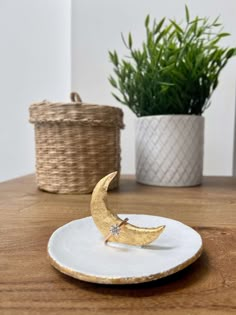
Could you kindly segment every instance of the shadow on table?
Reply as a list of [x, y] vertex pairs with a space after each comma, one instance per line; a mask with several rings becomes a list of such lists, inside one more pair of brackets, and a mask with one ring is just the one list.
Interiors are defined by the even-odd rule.
[[[64, 280], [80, 288], [80, 289], [92, 292], [103, 295], [107, 294], [117, 296], [129, 296], [142, 297], [156, 295], [161, 295], [161, 294], [181, 291], [181, 294], [185, 288], [188, 292], [194, 290], [194, 286], [199, 291], [199, 282], [204, 283], [204, 279], [207, 278], [210, 269], [209, 262], [206, 252], [203, 252], [200, 258], [194, 263], [181, 271], [167, 277], [150, 282], [138, 284], [118, 285], [114, 285], [94, 284], [85, 282], [71, 278], [65, 275], [60, 275]], [[205, 286], [203, 283], [203, 289], [201, 284], [200, 286], [203, 291]]]

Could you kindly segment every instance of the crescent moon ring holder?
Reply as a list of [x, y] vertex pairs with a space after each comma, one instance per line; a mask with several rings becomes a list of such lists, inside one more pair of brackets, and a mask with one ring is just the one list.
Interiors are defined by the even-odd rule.
[[[107, 198], [107, 192], [109, 185], [113, 179], [117, 174], [117, 172], [113, 172], [102, 178], [97, 184], [94, 189], [92, 194], [90, 208], [92, 217], [96, 226], [101, 233], [105, 239], [107, 244], [107, 241], [115, 243], [124, 243], [122, 244], [141, 246], [146, 245], [152, 242], [159, 237], [164, 230], [166, 226], [162, 225], [155, 227], [141, 227], [131, 224], [126, 221], [123, 225], [123, 220], [115, 213], [108, 207]], [[116, 231], [121, 231], [120, 226], [122, 226], [122, 233], [116, 233]]]
[[130, 284], [147, 282], [159, 279], [165, 277], [181, 270], [190, 265], [200, 257], [203, 249], [201, 236], [194, 230], [190, 227], [178, 221], [163, 217], [140, 214], [118, 215], [110, 209], [107, 204], [107, 190], [110, 183], [117, 173], [113, 172], [100, 180], [95, 187], [91, 199], [90, 209], [92, 216], [72, 221], [57, 229], [51, 236], [48, 243], [48, 255], [51, 265], [61, 272], [74, 278], [93, 283], [110, 284]]

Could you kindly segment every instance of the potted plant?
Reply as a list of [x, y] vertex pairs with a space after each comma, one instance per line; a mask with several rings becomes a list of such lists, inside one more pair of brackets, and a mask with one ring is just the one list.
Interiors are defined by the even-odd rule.
[[109, 52], [110, 59], [114, 67], [115, 76], [110, 76], [109, 80], [112, 86], [119, 91], [121, 95], [113, 94], [118, 101], [128, 106], [138, 117], [136, 124], [136, 175], [137, 181], [145, 184], [165, 186], [192, 186], [201, 184], [203, 163], [204, 121], [202, 115], [209, 105], [211, 96], [218, 84], [219, 74], [231, 57], [235, 55], [235, 48], [220, 48], [219, 43], [223, 37], [231, 35], [222, 31], [222, 26], [218, 18], [212, 21], [207, 18], [196, 17], [190, 20], [189, 11], [185, 6], [185, 18], [184, 25], [173, 20], [166, 22], [165, 18], [158, 22], [154, 21], [151, 26], [149, 14], [145, 19], [146, 39], [138, 50], [134, 48], [132, 36], [129, 32], [127, 42], [122, 35], [124, 43], [129, 51], [129, 56], [120, 59], [116, 51]]

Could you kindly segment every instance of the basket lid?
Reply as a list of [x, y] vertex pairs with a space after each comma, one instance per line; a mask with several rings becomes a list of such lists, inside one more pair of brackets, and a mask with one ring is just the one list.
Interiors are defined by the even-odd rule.
[[50, 102], [46, 100], [33, 104], [29, 107], [30, 119], [29, 121], [32, 123], [42, 123], [49, 122], [53, 123], [66, 122], [70, 123], [77, 122], [83, 124], [108, 126], [112, 127], [117, 126], [120, 128], [124, 128], [123, 119], [123, 111], [116, 107], [104, 105], [99, 105], [83, 103], [78, 93], [72, 92], [70, 96], [72, 101], [67, 103], [55, 102]]

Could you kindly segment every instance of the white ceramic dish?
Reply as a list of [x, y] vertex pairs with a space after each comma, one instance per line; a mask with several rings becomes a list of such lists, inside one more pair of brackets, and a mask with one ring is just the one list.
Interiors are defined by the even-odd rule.
[[116, 243], [109, 243], [105, 245], [102, 237], [94, 223], [92, 217], [88, 217], [73, 221], [57, 229], [50, 238], [48, 244], [48, 255], [52, 265], [57, 269], [63, 273], [78, 279], [90, 282], [109, 284], [125, 284], [145, 282], [158, 279], [174, 273], [186, 267], [192, 263], [201, 255], [202, 249], [202, 240], [200, 235], [196, 231], [180, 222], [170, 219], [162, 217], [146, 215], [126, 215], [120, 215], [121, 218], [129, 217], [129, 223], [145, 227], [152, 227], [160, 225], [166, 225], [165, 231], [161, 234], [159, 238], [149, 245], [141, 247], [132, 246]]

